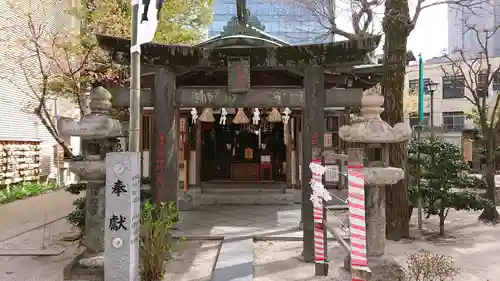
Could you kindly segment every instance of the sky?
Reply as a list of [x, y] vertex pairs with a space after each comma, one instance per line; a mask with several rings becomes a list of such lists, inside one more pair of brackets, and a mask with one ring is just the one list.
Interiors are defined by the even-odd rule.
[[[420, 15], [416, 27], [410, 35], [408, 42], [408, 50], [412, 50], [415, 56], [421, 53], [424, 59], [428, 59], [442, 55], [442, 51], [447, 48], [447, 40], [448, 42], [447, 30], [448, 22], [447, 24], [448, 8], [446, 4], [434, 6], [423, 10]], [[337, 5], [337, 22], [340, 27], [348, 31], [352, 31], [350, 20], [350, 10], [348, 0], [336, 0]], [[383, 5], [375, 9], [375, 19], [372, 27], [375, 32], [381, 31], [381, 21], [383, 17], [384, 8]], [[413, 14], [417, 0], [409, 0], [410, 8], [410, 13]], [[425, 3], [432, 3], [444, 0], [425, 0]], [[382, 49], [383, 43], [381, 43], [376, 53], [382, 53]], [[346, 40], [339, 37], [337, 38], [341, 40]]]
[[439, 5], [425, 9], [424, 9], [419, 17], [416, 28], [410, 35], [408, 45], [408, 50], [412, 50], [415, 55], [421, 53], [424, 59], [428, 59], [441, 55], [443, 50], [447, 48], [448, 37], [447, 34], [447, 5]]

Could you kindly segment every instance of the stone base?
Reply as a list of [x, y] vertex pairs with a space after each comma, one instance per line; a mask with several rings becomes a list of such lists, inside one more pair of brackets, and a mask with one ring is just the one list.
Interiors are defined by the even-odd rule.
[[201, 193], [201, 190], [198, 188], [191, 188], [186, 192], [182, 190], [183, 191], [180, 191], [181, 194], [179, 198], [178, 205], [180, 211], [187, 211], [196, 209], [198, 206], [198, 200], [197, 199]]
[[[404, 275], [403, 266], [397, 261], [393, 258], [389, 256], [381, 256], [377, 257], [369, 257], [368, 264], [371, 272], [369, 280], [372, 281], [400, 281]], [[344, 269], [354, 274], [351, 269], [350, 262], [350, 256], [347, 256], [344, 260]], [[361, 274], [365, 274], [358, 271], [355, 273]]]
[[64, 280], [83, 281], [104, 281], [104, 261], [102, 256], [97, 256], [88, 258], [90, 255], [84, 252], [73, 259], [71, 263], [66, 266], [63, 271], [63, 276]]

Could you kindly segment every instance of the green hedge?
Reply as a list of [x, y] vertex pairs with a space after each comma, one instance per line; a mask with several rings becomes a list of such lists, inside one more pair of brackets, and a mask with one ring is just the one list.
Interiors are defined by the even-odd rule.
[[15, 184], [11, 185], [9, 189], [0, 190], [0, 204], [4, 204], [12, 202], [18, 200], [39, 195], [56, 189], [58, 187], [54, 184], [49, 184], [33, 182], [22, 182], [24, 183]]

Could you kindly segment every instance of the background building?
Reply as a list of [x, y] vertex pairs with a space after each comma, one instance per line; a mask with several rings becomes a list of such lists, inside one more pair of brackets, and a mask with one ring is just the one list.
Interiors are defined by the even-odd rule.
[[[281, 2], [265, 0], [247, 0], [247, 7], [253, 17], [255, 17], [264, 27], [263, 31], [273, 36], [293, 44], [308, 43], [317, 43], [327, 41], [328, 39], [327, 33], [315, 19], [310, 11], [298, 4], [291, 4], [293, 1], [282, 0]], [[218, 35], [228, 23], [236, 14], [236, 2], [233, 0], [216, 0], [213, 6], [214, 14], [213, 21], [208, 30], [208, 36], [213, 37]]]
[[[15, 51], [10, 48], [0, 48], [0, 60], [2, 64], [0, 68], [0, 89], [1, 93], [0, 102], [0, 141], [5, 142], [40, 141], [41, 157], [40, 161], [42, 178], [47, 176], [54, 180], [58, 177], [58, 182], [64, 183], [75, 178], [68, 173], [67, 165], [55, 160], [57, 143], [37, 116], [33, 112], [33, 106], [39, 104], [29, 87], [37, 84], [36, 77], [40, 76], [35, 62], [33, 65], [34, 69], [29, 69], [22, 71], [16, 58], [23, 57], [21, 48]], [[7, 1], [0, 1], [0, 12], [2, 16], [1, 23], [4, 28], [0, 34], [0, 42], [6, 46], [11, 46], [19, 39], [34, 38], [28, 36], [28, 22], [26, 17], [14, 14]], [[70, 26], [75, 29], [78, 22], [68, 16], [65, 11], [67, 7], [56, 6], [52, 7], [44, 7], [43, 12], [40, 6], [47, 3], [40, 1], [22, 3], [27, 7], [38, 7], [37, 12], [28, 12], [33, 16], [40, 16], [35, 19], [36, 27], [45, 24], [44, 33], [56, 30], [62, 26]], [[60, 99], [49, 99], [46, 105], [53, 122], [57, 122], [57, 116], [74, 116], [80, 114], [71, 101]], [[73, 137], [65, 139], [75, 153], [79, 154], [80, 144], [79, 138]], [[47, 12], [42, 16], [36, 13]], [[18, 14], [24, 14], [21, 10]]]
[[[489, 30], [489, 32], [494, 32], [500, 25], [500, 2], [496, 0], [489, 0], [473, 6], [475, 11], [471, 12], [467, 7], [459, 7], [455, 5], [452, 6], [448, 5], [448, 52], [452, 52], [457, 49], [465, 51], [468, 55], [472, 56], [477, 53], [483, 51], [477, 39], [477, 33], [469, 30], [472, 25], [479, 30]], [[496, 32], [488, 41], [488, 52], [490, 56], [500, 56], [500, 32]]]
[[[473, 162], [473, 167], [479, 167], [478, 146], [468, 138], [463, 136], [463, 131], [474, 128], [472, 121], [466, 118], [467, 114], [473, 112], [475, 107], [466, 97], [471, 95], [468, 89], [464, 88], [459, 80], [465, 79], [464, 77], [456, 76], [447, 78], [442, 70], [450, 67], [447, 59], [441, 58], [435, 58], [425, 62], [424, 67], [424, 81], [438, 83], [433, 96], [434, 105], [431, 109], [431, 95], [427, 92], [424, 97], [424, 115], [423, 126], [424, 136], [429, 134], [432, 115], [435, 129], [436, 137], [443, 139], [456, 145], [462, 148], [467, 161]], [[412, 65], [407, 67], [406, 82], [406, 90], [410, 91], [418, 88], [419, 80], [418, 82], [419, 72], [418, 65]], [[494, 79], [492, 83], [485, 89], [484, 94], [487, 99], [489, 104], [493, 104], [500, 89], [500, 79]], [[414, 129], [418, 124], [418, 116], [415, 114], [409, 116], [408, 121]], [[493, 68], [496, 68], [500, 63], [500, 57], [489, 58]]]

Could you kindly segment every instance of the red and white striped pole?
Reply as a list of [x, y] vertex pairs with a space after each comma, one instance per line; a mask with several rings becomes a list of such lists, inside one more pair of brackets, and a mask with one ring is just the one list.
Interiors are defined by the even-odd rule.
[[327, 249], [326, 240], [325, 215], [325, 201], [331, 200], [331, 196], [327, 190], [324, 187], [322, 180], [323, 175], [326, 171], [326, 167], [322, 165], [321, 158], [314, 158], [309, 166], [312, 173], [311, 185], [312, 193], [310, 199], [313, 204], [314, 239], [314, 258], [316, 265], [316, 276], [326, 276], [328, 273]]
[[323, 219], [324, 217], [324, 212], [323, 199], [314, 191], [317, 187], [322, 186], [322, 176], [324, 172], [321, 168], [321, 160], [317, 159], [313, 159], [310, 167], [312, 171], [312, 175], [311, 184], [313, 191], [313, 196], [317, 196], [319, 200], [313, 201], [314, 230], [314, 249], [315, 263], [323, 263], [325, 262], [324, 223]]
[[[366, 241], [366, 221], [365, 212], [364, 169], [363, 165], [348, 165], [348, 199], [350, 230], [351, 256], [351, 268], [357, 270], [369, 272], [368, 265]], [[366, 279], [360, 279], [363, 274], [356, 276], [353, 273], [352, 281], [366, 281]]]

